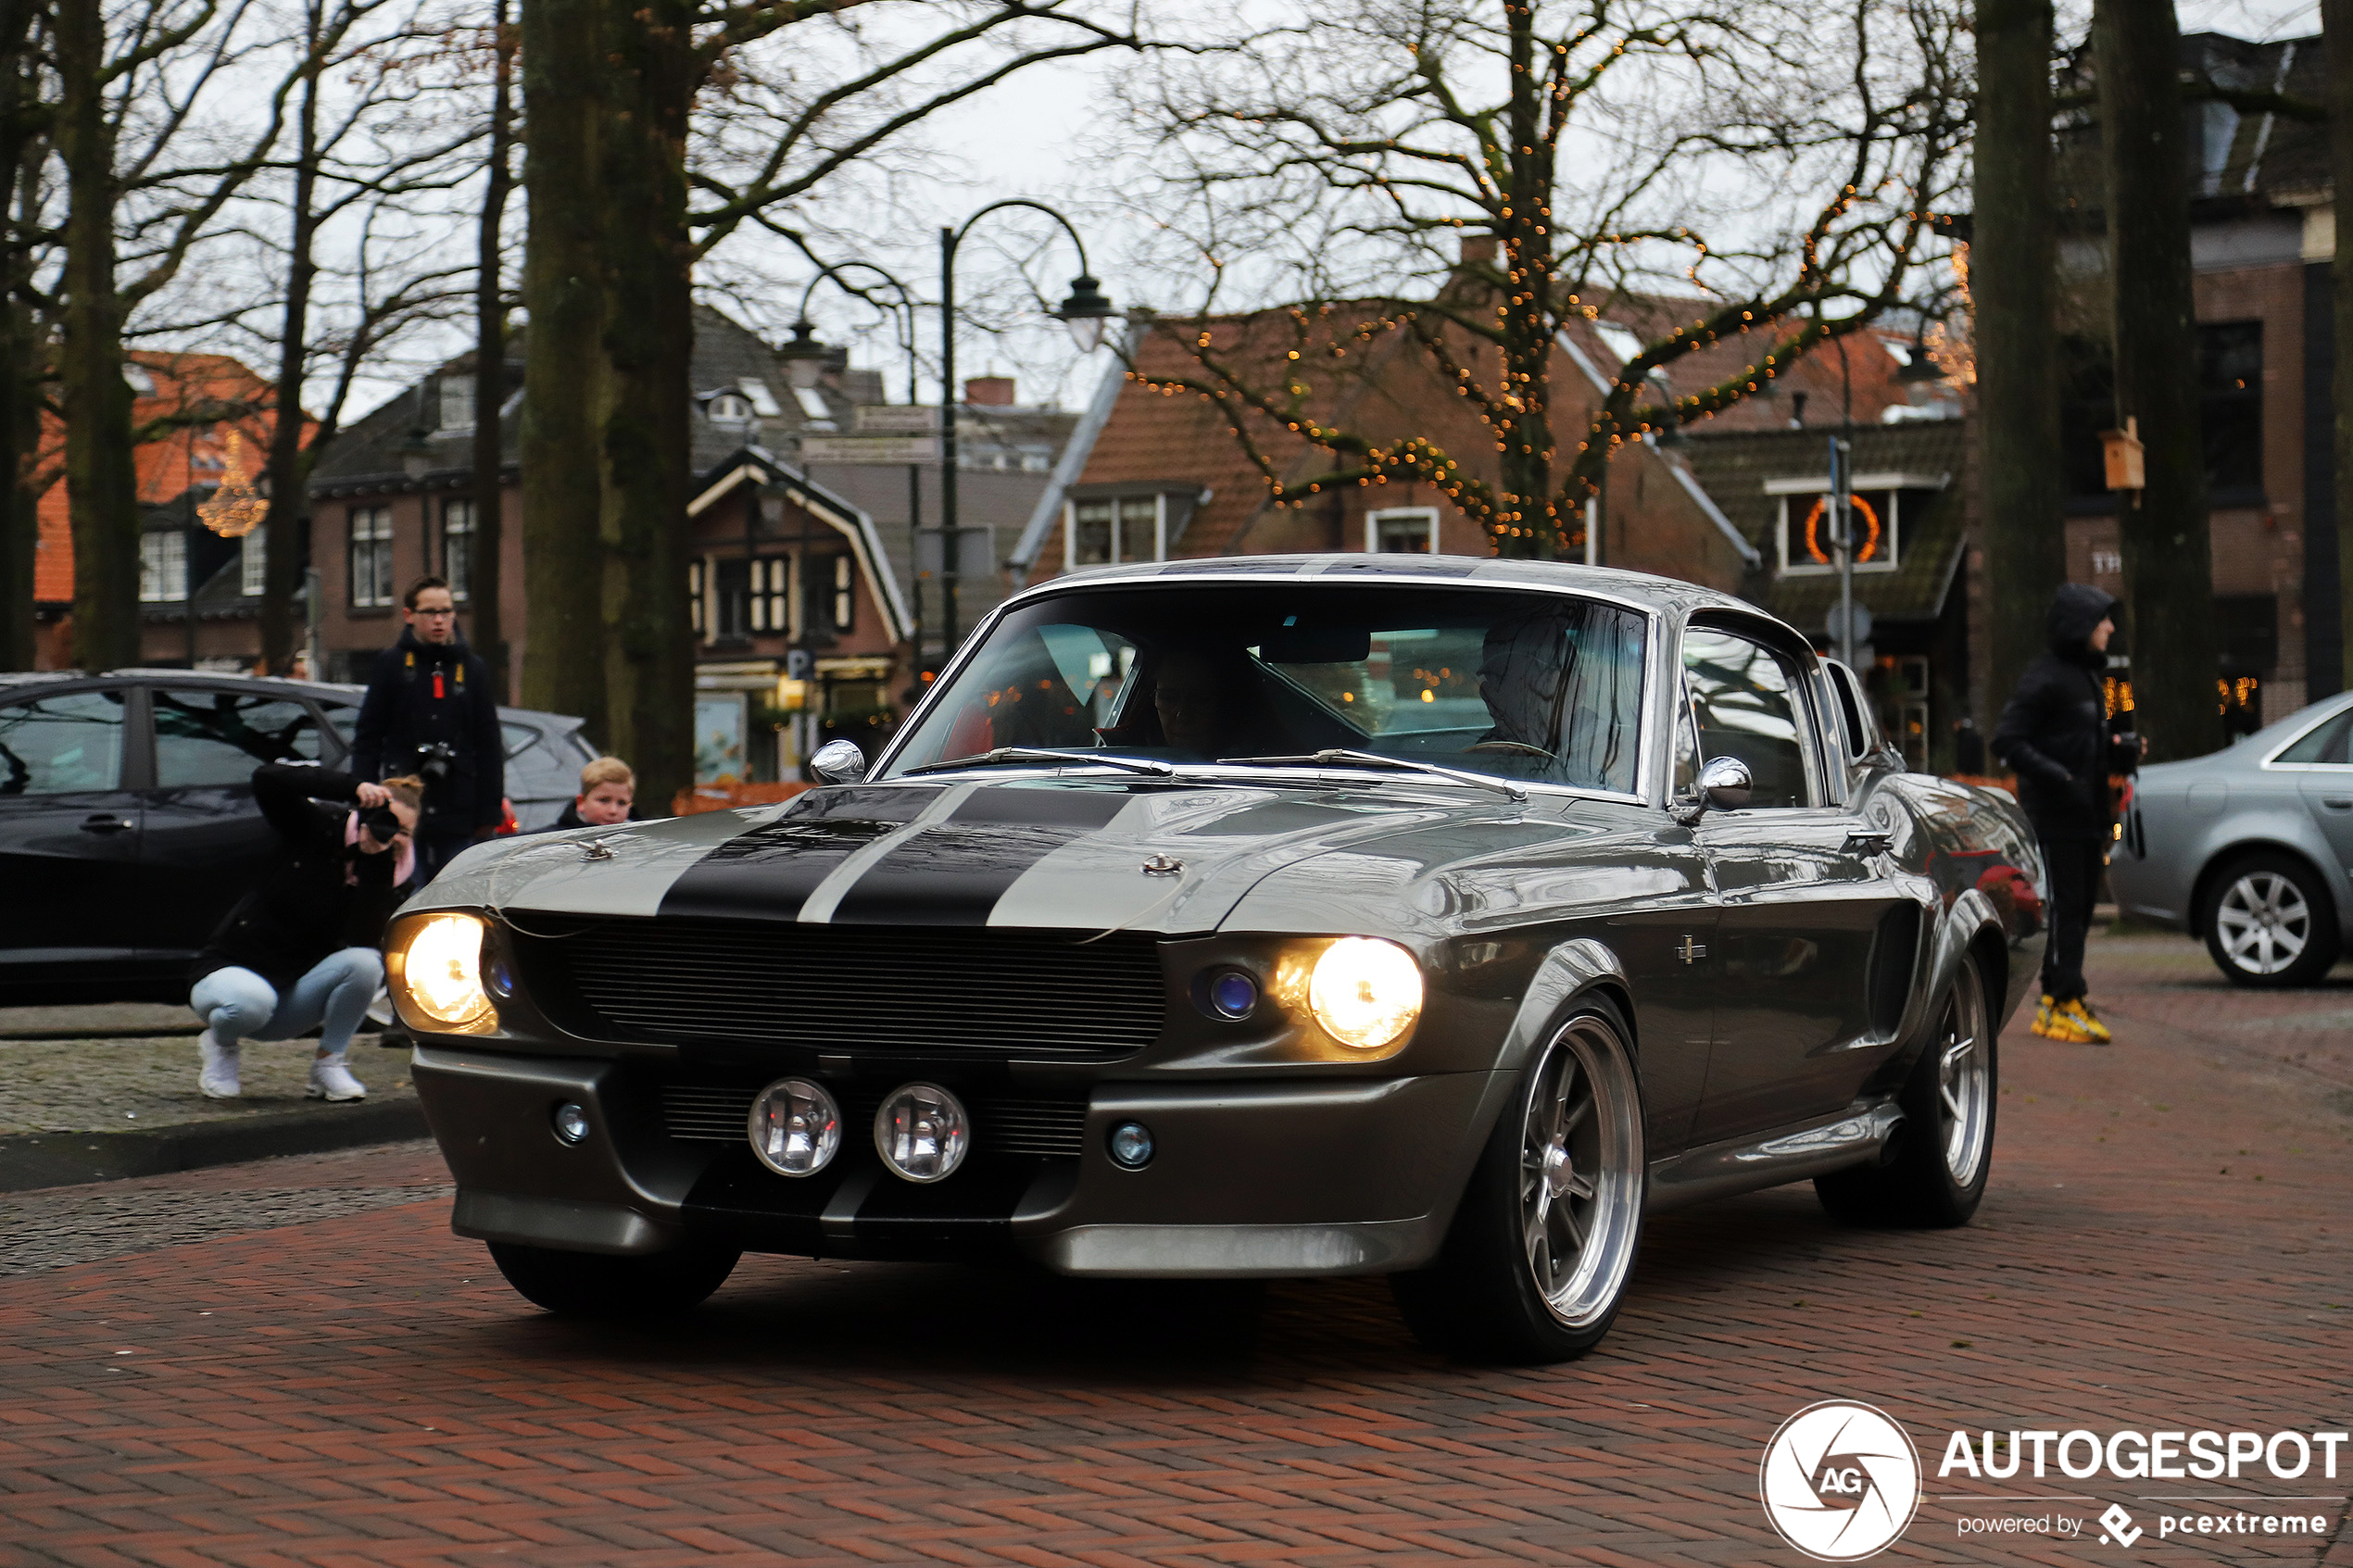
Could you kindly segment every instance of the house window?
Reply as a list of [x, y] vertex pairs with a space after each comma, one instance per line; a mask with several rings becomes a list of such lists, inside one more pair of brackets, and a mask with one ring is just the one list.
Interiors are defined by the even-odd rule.
[[175, 602], [186, 599], [188, 585], [185, 533], [176, 530], [170, 532], [148, 532], [141, 536], [140, 599], [144, 602]]
[[[1835, 570], [1834, 528], [1828, 494], [1803, 492], [1780, 495], [1780, 566], [1784, 573], [1829, 572]], [[1858, 571], [1894, 571], [1899, 563], [1900, 491], [1891, 490], [1857, 491], [1853, 495], [1852, 527], [1856, 544], [1855, 565]]]
[[855, 617], [854, 564], [850, 556], [836, 556], [832, 562], [831, 623], [836, 632], [848, 632], [853, 629]]
[[706, 567], [702, 560], [693, 560], [688, 564], [688, 591], [690, 602], [689, 610], [691, 630], [697, 637], [706, 636]]
[[1435, 553], [1437, 534], [1437, 514], [1434, 508], [1385, 509], [1366, 513], [1365, 550], [1369, 553]]
[[464, 602], [469, 599], [475, 509], [471, 499], [453, 499], [445, 503], [443, 515], [442, 573], [449, 584], [454, 601]]
[[438, 430], [454, 430], [471, 427], [475, 420], [475, 387], [471, 376], [445, 375], [438, 380]]
[[749, 577], [751, 561], [738, 558], [719, 559], [714, 562], [716, 638], [724, 640], [746, 637], [749, 633], [750, 600]]
[[268, 529], [266, 524], [256, 527], [240, 540], [240, 593], [246, 597], [261, 597], [267, 594], [267, 544]]
[[390, 607], [394, 601], [392, 554], [392, 519], [389, 508], [353, 508], [349, 515], [348, 539], [349, 602], [354, 608]]
[[2263, 349], [2261, 322], [2202, 323], [2196, 328], [2202, 444], [2209, 492], [2262, 493], [2262, 399]]
[[782, 556], [751, 559], [748, 575], [748, 604], [749, 630], [754, 633], [786, 634], [790, 632], [789, 607], [790, 558]]
[[1073, 504], [1066, 514], [1066, 560], [1071, 568], [1165, 559], [1164, 504], [1162, 496], [1155, 495], [1084, 501]]

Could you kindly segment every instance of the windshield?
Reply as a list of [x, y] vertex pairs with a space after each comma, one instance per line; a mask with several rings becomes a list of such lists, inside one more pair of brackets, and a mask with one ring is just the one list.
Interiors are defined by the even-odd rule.
[[1645, 618], [1622, 608], [1568, 596], [1480, 588], [1321, 585], [1309, 582], [1226, 586], [1112, 587], [1063, 594], [1015, 609], [997, 625], [894, 757], [888, 774], [1010, 747], [1094, 750], [1175, 762], [1304, 757], [1322, 750], [1353, 749], [1525, 781], [1627, 793], [1636, 788]]

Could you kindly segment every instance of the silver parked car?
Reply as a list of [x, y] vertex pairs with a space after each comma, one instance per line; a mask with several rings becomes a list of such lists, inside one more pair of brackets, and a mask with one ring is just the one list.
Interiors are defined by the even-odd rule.
[[2342, 935], [2353, 921], [2353, 692], [2318, 702], [2216, 754], [2143, 769], [2130, 798], [2109, 869], [2111, 885], [2123, 914], [2202, 935], [2217, 965], [2233, 982], [2254, 987], [2315, 984], [2343, 955]]

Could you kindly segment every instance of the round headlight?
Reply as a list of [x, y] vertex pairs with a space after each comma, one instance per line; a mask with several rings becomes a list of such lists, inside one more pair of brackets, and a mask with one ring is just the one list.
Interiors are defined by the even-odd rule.
[[408, 1000], [430, 1021], [455, 1026], [473, 1022], [490, 1011], [491, 1002], [482, 985], [480, 962], [484, 929], [482, 922], [468, 914], [436, 914], [419, 923], [404, 947], [401, 975]]
[[1258, 984], [1252, 975], [1238, 970], [1224, 970], [1210, 977], [1206, 989], [1210, 1009], [1214, 1015], [1227, 1021], [1240, 1021], [1248, 1018], [1255, 1009], [1260, 994]]
[[828, 1166], [840, 1146], [840, 1114], [837, 1103], [824, 1086], [802, 1078], [785, 1078], [771, 1084], [757, 1096], [749, 1115], [748, 1136], [757, 1158], [771, 1170], [795, 1177], [813, 1174]]
[[1423, 979], [1416, 960], [1397, 943], [1374, 938], [1350, 937], [1334, 942], [1317, 960], [1309, 983], [1308, 998], [1314, 1016], [1326, 1032], [1343, 1045], [1365, 1051], [1384, 1048], [1399, 1039], [1416, 1022], [1423, 999]]
[[569, 1145], [577, 1145], [585, 1141], [591, 1131], [591, 1124], [585, 1107], [576, 1102], [564, 1102], [556, 1107], [552, 1114], [553, 1131], [560, 1141]]
[[884, 1100], [875, 1119], [875, 1141], [883, 1160], [895, 1173], [910, 1182], [927, 1183], [942, 1180], [960, 1167], [970, 1148], [971, 1123], [963, 1106], [952, 1093], [936, 1085], [918, 1082], [900, 1086]]
[[1151, 1162], [1154, 1152], [1154, 1141], [1149, 1129], [1139, 1122], [1126, 1122], [1113, 1128], [1107, 1142], [1108, 1151], [1114, 1162], [1127, 1170], [1140, 1170]]

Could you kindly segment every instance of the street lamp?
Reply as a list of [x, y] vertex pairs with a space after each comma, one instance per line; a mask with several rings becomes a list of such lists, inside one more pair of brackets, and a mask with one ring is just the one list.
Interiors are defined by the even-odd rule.
[[958, 567], [961, 542], [958, 487], [957, 386], [954, 353], [954, 268], [956, 254], [967, 233], [979, 220], [1000, 209], [1018, 207], [1038, 211], [1053, 220], [1072, 240], [1078, 255], [1079, 274], [1071, 281], [1071, 292], [1053, 315], [1065, 323], [1082, 354], [1090, 354], [1101, 344], [1114, 309], [1088, 268], [1082, 237], [1068, 218], [1042, 203], [1023, 198], [1011, 198], [988, 205], [972, 215], [960, 228], [940, 230], [942, 280], [940, 311], [943, 349], [941, 395], [943, 658], [953, 653], [956, 640]]

